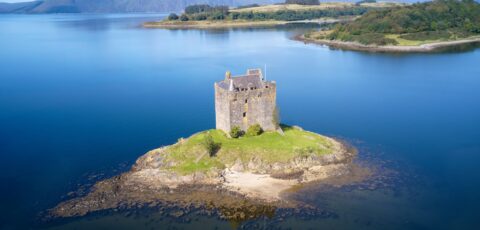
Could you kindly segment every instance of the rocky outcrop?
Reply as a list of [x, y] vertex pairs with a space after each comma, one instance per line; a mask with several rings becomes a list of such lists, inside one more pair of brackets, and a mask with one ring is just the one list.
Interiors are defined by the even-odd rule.
[[[356, 153], [336, 140], [330, 139], [334, 146], [334, 153], [318, 156], [298, 157], [290, 161], [282, 163], [268, 163], [258, 158], [253, 158], [246, 162], [238, 160], [232, 165], [226, 165], [226, 169], [221, 170], [216, 168], [206, 172], [196, 172], [191, 174], [183, 175], [167, 170], [174, 164], [165, 160], [165, 156], [168, 152], [168, 147], [161, 148], [150, 151], [138, 159], [130, 171], [115, 177], [96, 183], [88, 195], [63, 202], [51, 210], [50, 214], [55, 217], [81, 216], [91, 212], [109, 209], [140, 206], [144, 204], [158, 204], [167, 202], [184, 203], [208, 204], [214, 207], [225, 207], [231, 205], [241, 205], [253, 203], [263, 205], [287, 206], [293, 203], [282, 199], [282, 192], [298, 184], [305, 183], [348, 174]], [[247, 199], [242, 203], [237, 201]]]
[[[242, 172], [249, 172], [261, 174], [268, 174], [289, 173], [297, 171], [306, 171], [323, 166], [335, 164], [347, 164], [351, 163], [356, 153], [354, 149], [350, 149], [343, 144], [331, 138], [328, 138], [333, 145], [331, 154], [325, 154], [320, 156], [314, 155], [302, 157], [297, 157], [287, 162], [279, 162], [271, 163], [255, 157], [246, 162], [237, 159], [234, 164], [226, 165], [227, 169]], [[218, 176], [220, 172], [209, 172], [208, 174], [198, 173], [182, 177], [179, 176], [173, 173], [162, 170], [174, 166], [175, 163], [170, 161], [166, 161], [164, 156], [168, 154], [168, 147], [163, 147], [151, 151], [140, 157], [132, 167], [132, 171], [135, 172], [149, 169], [154, 170], [161, 170], [165, 176], [174, 180], [181, 178], [197, 178], [196, 182], [202, 178], [207, 179]]]
[[259, 158], [254, 158], [246, 163], [244, 163], [239, 160], [236, 161], [235, 164], [228, 167], [230, 169], [236, 171], [244, 172], [244, 171], [261, 174], [273, 174], [290, 173], [300, 171], [307, 171], [322, 167], [323, 166], [339, 164], [347, 164], [351, 163], [355, 155], [355, 150], [349, 150], [340, 143], [332, 139], [330, 139], [334, 144], [333, 153], [320, 156], [315, 155], [304, 157], [297, 157], [287, 162], [279, 163], [281, 162], [272, 163], [266, 162]]

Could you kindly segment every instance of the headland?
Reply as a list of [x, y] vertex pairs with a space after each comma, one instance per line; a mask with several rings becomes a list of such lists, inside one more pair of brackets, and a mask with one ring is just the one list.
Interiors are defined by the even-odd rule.
[[374, 52], [431, 52], [441, 50], [445, 48], [480, 42], [480, 27], [478, 23], [480, 19], [480, 4], [474, 1], [464, 0], [460, 1], [454, 0], [440, 0], [421, 3], [380, 9], [367, 12], [353, 21], [338, 24], [329, 28], [315, 31], [311, 31], [297, 37], [297, 39], [308, 43], [314, 43], [326, 45], [336, 48], [354, 50]]
[[243, 28], [272, 27], [289, 24], [302, 23], [307, 23], [324, 24], [349, 21], [353, 20], [360, 15], [371, 10], [382, 8], [386, 8], [401, 5], [400, 3], [358, 3], [360, 4], [337, 2], [328, 2], [315, 5], [286, 4], [266, 5], [255, 5], [240, 7], [232, 9], [222, 6], [194, 5], [186, 7], [183, 14], [179, 15], [172, 13], [163, 20], [143, 23], [143, 26], [147, 28], [182, 29], [208, 29], [231, 28]]

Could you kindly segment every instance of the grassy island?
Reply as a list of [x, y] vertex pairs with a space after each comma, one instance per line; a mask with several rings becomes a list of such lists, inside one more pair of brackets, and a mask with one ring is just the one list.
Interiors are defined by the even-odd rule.
[[[143, 204], [162, 204], [175, 202], [182, 206], [193, 204], [198, 207], [205, 207], [209, 209], [260, 210], [267, 206], [296, 207], [297, 202], [289, 202], [288, 197], [282, 194], [298, 191], [291, 189], [305, 183], [312, 183], [316, 181], [339, 184], [354, 183], [362, 180], [370, 175], [369, 171], [355, 165], [353, 161], [356, 153], [339, 142], [331, 138], [303, 130], [298, 127], [282, 126], [283, 132], [262, 132], [253, 125], [244, 134], [236, 138], [228, 137], [223, 131], [214, 129], [200, 132], [186, 139], [182, 138], [175, 144], [150, 151], [139, 158], [130, 171], [96, 183], [87, 195], [64, 201], [49, 211], [52, 216], [57, 217], [81, 216], [92, 212], [123, 207], [139, 207]], [[225, 216], [236, 218], [237, 214], [230, 215]]]
[[315, 22], [320, 23], [336, 21], [350, 20], [357, 16], [361, 15], [372, 9], [392, 7], [400, 4], [397, 3], [377, 3], [373, 2], [351, 3], [334, 2], [330, 3], [320, 3], [317, 1], [301, 0], [293, 1], [287, 0], [285, 4], [266, 5], [262, 6], [258, 5], [252, 5], [242, 6], [232, 9], [226, 6], [192, 5], [185, 8], [184, 12], [180, 15], [173, 13], [169, 15], [166, 19], [156, 22], [148, 22], [144, 24], [145, 27], [154, 28], [216, 28], [273, 26], [287, 24], [291, 22]]
[[307, 41], [311, 41], [334, 46], [356, 49], [372, 49], [400, 51], [429, 51], [439, 47], [459, 44], [471, 42], [480, 41], [480, 4], [472, 0], [435, 0], [435, 1], [375, 10], [370, 11], [353, 21], [336, 25], [331, 30], [317, 31], [313, 31], [304, 35], [303, 38]]
[[[250, 136], [246, 134], [238, 138], [229, 138], [223, 131], [214, 129], [198, 133], [186, 139], [182, 139], [177, 143], [164, 149], [166, 153], [165, 158], [167, 164], [175, 165], [168, 169], [184, 174], [187, 174], [199, 171], [207, 171], [213, 168], [219, 169], [223, 169], [234, 164], [238, 160], [245, 164], [254, 158], [270, 164], [275, 163], [285, 163], [299, 157], [320, 156], [326, 154], [332, 153], [334, 145], [331, 139], [320, 135], [297, 128], [283, 125], [284, 135], [277, 132], [265, 132], [257, 136]], [[202, 143], [207, 136], [211, 136], [214, 142], [218, 147], [213, 156], [209, 156]]]

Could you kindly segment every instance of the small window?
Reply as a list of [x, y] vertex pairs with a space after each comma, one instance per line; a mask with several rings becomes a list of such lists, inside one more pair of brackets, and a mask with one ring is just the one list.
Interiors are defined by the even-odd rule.
[[267, 86], [269, 85], [265, 86], [265, 88], [270, 88]]
[[248, 103], [248, 99], [245, 99], [245, 103]]
[[244, 112], [243, 115], [243, 117], [246, 117], [246, 112]]

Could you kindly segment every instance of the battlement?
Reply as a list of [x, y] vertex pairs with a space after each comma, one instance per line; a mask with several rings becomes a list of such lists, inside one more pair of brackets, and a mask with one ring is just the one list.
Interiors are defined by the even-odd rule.
[[276, 126], [273, 119], [276, 106], [276, 85], [275, 81], [266, 81], [262, 73], [261, 69], [248, 69], [245, 75], [236, 76], [232, 77], [230, 72], [226, 72], [224, 80], [214, 83], [215, 93], [216, 127], [228, 133], [232, 127], [237, 126], [244, 130], [248, 129], [251, 125], [258, 124], [265, 130], [275, 130]]

